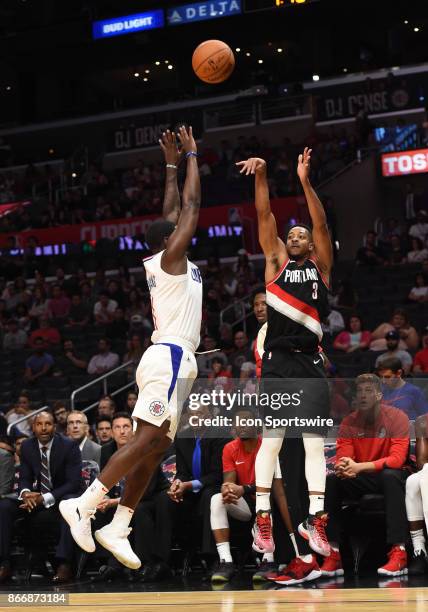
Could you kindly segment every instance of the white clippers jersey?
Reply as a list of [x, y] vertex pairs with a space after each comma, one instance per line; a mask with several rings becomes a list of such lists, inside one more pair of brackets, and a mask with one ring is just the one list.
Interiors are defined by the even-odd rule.
[[148, 287], [150, 291], [154, 328], [151, 339], [153, 343], [168, 342], [182, 345], [195, 352], [200, 342], [200, 334], [202, 314], [202, 278], [199, 268], [187, 259], [187, 273], [180, 275], [171, 275], [162, 270], [160, 263], [163, 251], [144, 260]]

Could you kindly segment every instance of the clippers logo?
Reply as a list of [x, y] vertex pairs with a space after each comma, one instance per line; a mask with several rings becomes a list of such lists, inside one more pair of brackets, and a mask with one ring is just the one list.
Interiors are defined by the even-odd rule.
[[163, 415], [165, 411], [165, 407], [163, 403], [161, 401], [155, 400], [149, 405], [149, 410], [152, 415], [156, 417], [159, 417]]
[[428, 149], [420, 149], [422, 150], [417, 150], [384, 154], [382, 156], [382, 175], [386, 177], [422, 173], [428, 172]]

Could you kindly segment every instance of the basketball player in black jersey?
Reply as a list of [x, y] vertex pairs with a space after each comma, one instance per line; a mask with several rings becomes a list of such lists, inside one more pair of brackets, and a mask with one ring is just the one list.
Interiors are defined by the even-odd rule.
[[[333, 251], [324, 209], [309, 180], [311, 149], [305, 148], [303, 154], [299, 155], [297, 172], [305, 194], [312, 223], [312, 230], [304, 225], [296, 225], [290, 228], [284, 242], [278, 235], [276, 222], [270, 206], [266, 162], [258, 157], [238, 163], [242, 174], [255, 175], [255, 202], [258, 218], [259, 240], [266, 259], [265, 273], [268, 314], [268, 322], [262, 366], [262, 378], [272, 386], [272, 379], [287, 379], [287, 384], [293, 386], [297, 379], [307, 379], [296, 388], [305, 389], [305, 396], [294, 414], [306, 418], [314, 417], [329, 418], [328, 390], [322, 358], [318, 348], [322, 338], [321, 322], [328, 312], [328, 285], [333, 259]], [[308, 541], [310, 548], [319, 554], [329, 556], [330, 550], [325, 533], [326, 519], [324, 504], [326, 473], [323, 437], [309, 426], [301, 428], [305, 453], [305, 472], [309, 493], [309, 516], [299, 527], [299, 533]], [[284, 431], [264, 436], [256, 461], [256, 520], [253, 532], [254, 538], [253, 548], [261, 552], [273, 551], [274, 547], [269, 496], [276, 459], [281, 448]], [[308, 554], [293, 561], [282, 584], [294, 584], [319, 577], [321, 574], [314, 555]], [[308, 379], [313, 379], [314, 386], [308, 385]]]

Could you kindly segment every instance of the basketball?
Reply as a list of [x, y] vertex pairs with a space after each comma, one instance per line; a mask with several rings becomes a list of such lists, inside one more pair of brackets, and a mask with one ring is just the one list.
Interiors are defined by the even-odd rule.
[[214, 84], [223, 82], [228, 79], [234, 69], [235, 63], [234, 55], [230, 47], [225, 43], [219, 40], [207, 40], [199, 45], [194, 51], [192, 59], [192, 66], [195, 73], [201, 80], [207, 83]]

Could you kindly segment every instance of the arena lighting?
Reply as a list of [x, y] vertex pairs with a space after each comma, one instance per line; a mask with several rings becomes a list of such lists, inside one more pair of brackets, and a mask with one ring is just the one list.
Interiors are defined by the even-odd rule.
[[145, 71], [145, 74], [149, 74], [150, 72], [149, 68], [148, 70], [147, 68]]
[[312, 76], [312, 80], [315, 81], [319, 81], [320, 79], [319, 75], [315, 74]]
[[168, 65], [168, 69], [171, 70], [173, 69], [173, 65], [169, 64], [171, 65]]
[[235, 49], [236, 52], [240, 52], [241, 50], [239, 47]]
[[250, 52], [246, 52], [246, 56], [249, 57], [251, 56]]
[[6, 87], [6, 91], [11, 91], [12, 87], [9, 85], [7, 86]]
[[77, 175], [74, 171], [71, 176], [73, 177], [71, 178], [76, 178], [77, 176]]
[[283, 49], [282, 48], [278, 48], [277, 51], [278, 53], [282, 53], [283, 51]]
[[169, 64], [169, 60], [164, 60], [165, 65], [166, 64]]
[[409, 23], [408, 20], [405, 20], [404, 23], [405, 24], [407, 25]]
[[419, 32], [420, 30], [420, 28], [418, 27], [414, 27], [414, 32]]
[[55, 152], [53, 148], [50, 148], [48, 151], [48, 153], [52, 155], [53, 153], [54, 155], [54, 151]]
[[158, 66], [160, 65], [160, 61], [156, 61], [155, 63], [157, 67]]
[[347, 68], [343, 68], [343, 72], [346, 73], [348, 72], [348, 69]]
[[263, 63], [263, 59], [258, 59], [258, 63], [261, 64]]
[[134, 77], [138, 78], [140, 75], [140, 73], [139, 72], [135, 72], [134, 75]]
[[148, 82], [149, 79], [146, 77], [144, 77], [143, 80], [144, 82]]

